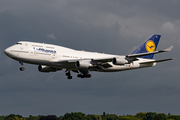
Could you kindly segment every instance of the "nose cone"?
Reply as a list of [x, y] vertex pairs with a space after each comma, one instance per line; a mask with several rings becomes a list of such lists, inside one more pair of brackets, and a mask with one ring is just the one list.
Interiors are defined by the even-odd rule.
[[5, 49], [4, 53], [8, 56], [10, 56], [10, 49], [8, 48], [6, 49]]

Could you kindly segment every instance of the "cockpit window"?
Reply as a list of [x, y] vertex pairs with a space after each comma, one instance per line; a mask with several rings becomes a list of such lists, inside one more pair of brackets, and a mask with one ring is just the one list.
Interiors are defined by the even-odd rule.
[[22, 43], [16, 43], [16, 45], [22, 45]]

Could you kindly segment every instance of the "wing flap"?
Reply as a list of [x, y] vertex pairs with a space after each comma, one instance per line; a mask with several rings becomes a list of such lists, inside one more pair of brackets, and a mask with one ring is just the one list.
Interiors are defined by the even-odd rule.
[[99, 58], [91, 59], [93, 64], [99, 64], [103, 63], [112, 62], [113, 57], [109, 58]]
[[113, 66], [107, 63], [102, 63], [101, 66], [104, 66], [102, 67], [107, 68], [111, 67]]
[[70, 63], [72, 62], [76, 62], [81, 59], [54, 59], [49, 62], [62, 63], [68, 63], [69, 62]]
[[92, 59], [94, 58], [80, 59], [56, 59], [49, 61], [52, 62], [60, 63], [67, 62], [76, 62], [82, 60], [91, 60], [94, 64], [103, 63], [111, 62], [113, 58], [114, 57], [110, 58], [100, 58]]

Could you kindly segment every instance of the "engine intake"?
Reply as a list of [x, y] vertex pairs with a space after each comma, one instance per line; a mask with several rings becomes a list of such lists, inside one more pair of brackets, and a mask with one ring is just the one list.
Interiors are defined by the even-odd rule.
[[116, 59], [116, 57], [112, 59], [112, 63], [115, 65], [124, 65], [129, 62], [123, 58], [119, 58], [117, 57]]

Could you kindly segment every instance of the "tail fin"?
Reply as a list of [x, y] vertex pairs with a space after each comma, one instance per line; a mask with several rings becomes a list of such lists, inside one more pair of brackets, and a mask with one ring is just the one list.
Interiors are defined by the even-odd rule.
[[[139, 47], [131, 54], [134, 54], [143, 53], [156, 51], [156, 49], [158, 45], [161, 35], [154, 34], [147, 40]], [[141, 57], [141, 58], [152, 59], [153, 59], [154, 55], [154, 54], [150, 55], [149, 55]]]

